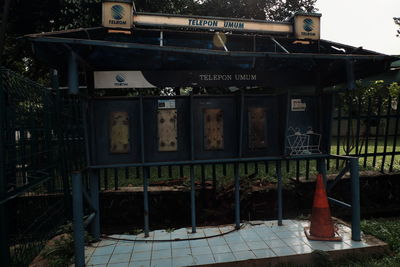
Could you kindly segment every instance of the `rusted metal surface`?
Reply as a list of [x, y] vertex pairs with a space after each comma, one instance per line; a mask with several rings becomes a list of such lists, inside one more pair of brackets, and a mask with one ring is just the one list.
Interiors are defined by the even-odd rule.
[[129, 130], [129, 117], [127, 112], [111, 112], [110, 115], [110, 153], [120, 154], [125, 153], [130, 153]]
[[223, 125], [223, 113], [222, 109], [204, 109], [204, 146], [205, 150], [220, 150], [224, 149]]
[[177, 130], [177, 109], [167, 109], [165, 110], [159, 110], [157, 115], [158, 127], [158, 151], [177, 151], [178, 149], [177, 141], [178, 137]]
[[249, 129], [248, 127], [249, 134], [248, 132], [249, 140], [249, 148], [253, 150], [267, 147], [267, 141], [266, 118], [266, 108], [258, 107], [252, 107], [248, 109]]

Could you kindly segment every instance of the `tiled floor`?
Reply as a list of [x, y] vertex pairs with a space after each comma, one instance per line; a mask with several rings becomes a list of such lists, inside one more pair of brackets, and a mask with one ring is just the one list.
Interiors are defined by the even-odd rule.
[[[283, 226], [277, 226], [276, 221], [255, 222], [244, 224], [241, 230], [226, 233], [233, 230], [233, 226], [198, 228], [197, 233], [192, 234], [189, 229], [184, 228], [169, 232], [162, 230], [152, 231], [149, 238], [144, 238], [143, 234], [137, 235], [115, 235], [119, 240], [103, 240], [87, 247], [85, 251], [87, 266], [104, 267], [116, 267], [157, 266], [167, 267], [172, 266], [185, 266], [237, 261], [251, 259], [275, 257], [309, 253], [315, 250], [322, 250], [327, 251], [366, 247], [371, 246], [364, 242], [357, 242], [351, 241], [351, 230], [347, 226], [339, 225], [343, 242], [310, 241], [305, 237], [303, 228], [309, 224], [305, 221], [284, 220]], [[184, 241], [170, 241], [178, 239], [191, 239]]]

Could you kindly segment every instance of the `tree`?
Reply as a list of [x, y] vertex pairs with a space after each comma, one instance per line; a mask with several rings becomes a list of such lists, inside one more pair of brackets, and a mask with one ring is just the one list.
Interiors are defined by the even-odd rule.
[[200, 11], [202, 15], [217, 16], [225, 16], [241, 18], [250, 18], [254, 19], [280, 21], [284, 20], [291, 16], [295, 11], [312, 12], [316, 12], [315, 5], [316, 0], [233, 0], [229, 1], [221, 0], [205, 0], [200, 7]]
[[399, 27], [399, 29], [397, 29], [397, 33], [396, 36], [399, 37], [400, 37], [400, 17], [395, 17], [393, 18], [396, 25], [397, 24]]

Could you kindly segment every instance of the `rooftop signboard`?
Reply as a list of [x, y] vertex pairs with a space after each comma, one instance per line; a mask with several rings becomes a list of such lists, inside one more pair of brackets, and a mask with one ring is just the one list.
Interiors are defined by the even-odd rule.
[[174, 28], [181, 28], [209, 30], [228, 32], [249, 32], [274, 35], [282, 35], [299, 39], [320, 39], [320, 14], [297, 13], [291, 18], [285, 21], [277, 22], [258, 20], [229, 18], [198, 16], [164, 14], [152, 13], [140, 13], [134, 11], [134, 7], [132, 2], [122, 0], [118, 1], [114, 0], [108, 0], [103, 2], [103, 26], [108, 28], [117, 29], [130, 29], [136, 27]]

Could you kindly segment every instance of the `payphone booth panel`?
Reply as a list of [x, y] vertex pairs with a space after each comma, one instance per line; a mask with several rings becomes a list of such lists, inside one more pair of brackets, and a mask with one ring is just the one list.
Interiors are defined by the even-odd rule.
[[242, 141], [243, 157], [283, 156], [284, 152], [284, 131], [286, 123], [286, 112], [287, 94], [274, 96], [256, 95], [249, 95], [244, 98], [243, 117], [243, 137]]
[[237, 107], [239, 106], [237, 97], [229, 96], [217, 96], [213, 97], [199, 97], [193, 98], [194, 136], [194, 149], [195, 159], [207, 159], [230, 158], [238, 157], [238, 144], [237, 140], [238, 136], [239, 119]]
[[144, 130], [143, 128], [144, 136], [145, 160], [149, 162], [184, 161], [190, 159], [190, 113], [189, 102], [186, 97], [168, 98], [143, 98]]
[[314, 96], [294, 95], [289, 98], [288, 115], [288, 120], [286, 136], [286, 154], [289, 156], [295, 156], [315, 154], [329, 154], [330, 142], [330, 136], [332, 112], [332, 95], [328, 94], [324, 94], [326, 95]]
[[140, 136], [140, 124], [139, 99], [111, 100], [103, 99], [91, 100], [90, 109], [92, 114], [89, 133], [96, 138], [92, 139], [91, 153], [91, 162], [97, 165], [110, 164], [122, 164], [136, 162], [140, 162], [141, 155]]

